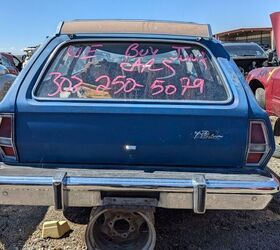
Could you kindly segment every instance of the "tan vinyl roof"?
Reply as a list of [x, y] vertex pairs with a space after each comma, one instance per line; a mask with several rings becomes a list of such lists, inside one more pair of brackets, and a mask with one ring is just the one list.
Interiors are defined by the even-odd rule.
[[155, 21], [121, 20], [76, 20], [72, 21], [67, 21], [63, 22], [58, 28], [58, 34], [67, 34], [90, 33], [129, 33], [152, 34], [177, 35], [189, 36], [202, 37], [206, 37], [208, 38], [212, 36], [211, 29], [210, 25], [206, 24], [201, 24], [181, 22]]

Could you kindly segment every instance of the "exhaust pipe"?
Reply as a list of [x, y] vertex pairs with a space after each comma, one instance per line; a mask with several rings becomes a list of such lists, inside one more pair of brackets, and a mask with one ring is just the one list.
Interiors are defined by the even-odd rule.
[[280, 12], [274, 12], [276, 13], [272, 13], [270, 16], [272, 24], [272, 28], [274, 33], [275, 42], [278, 58], [280, 61]]

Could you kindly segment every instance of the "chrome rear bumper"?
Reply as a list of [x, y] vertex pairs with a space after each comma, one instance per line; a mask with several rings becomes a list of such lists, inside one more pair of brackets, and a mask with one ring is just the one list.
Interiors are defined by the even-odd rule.
[[[151, 173], [135, 170], [92, 170], [70, 169], [43, 169], [24, 167], [17, 167], [1, 165], [0, 172], [0, 204], [19, 205], [54, 205], [58, 210], [68, 206], [79, 206], [84, 207], [101, 206], [105, 204], [104, 200], [108, 194], [117, 198], [115, 199], [109, 199], [112, 204], [118, 199], [119, 202], [123, 197], [138, 198], [141, 205], [152, 205], [158, 207], [178, 209], [192, 209], [197, 213], [203, 213], [208, 209], [238, 209], [251, 210], [264, 209], [270, 201], [275, 193], [279, 192], [279, 182], [272, 174], [265, 172], [258, 172], [251, 174], [227, 174], [187, 172], [176, 172], [156, 171]], [[154, 202], [150, 203], [150, 197], [154, 197]], [[148, 199], [143, 199], [146, 195]], [[134, 199], [128, 199], [129, 202]], [[106, 205], [108, 205], [107, 198]]]

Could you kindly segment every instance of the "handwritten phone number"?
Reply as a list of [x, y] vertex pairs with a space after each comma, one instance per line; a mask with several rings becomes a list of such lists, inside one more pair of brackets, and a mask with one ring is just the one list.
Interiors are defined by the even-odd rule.
[[[116, 76], [112, 79], [107, 75], [102, 75], [95, 79], [96, 86], [96, 90], [101, 92], [113, 91], [113, 95], [124, 93], [130, 93], [138, 89], [145, 88], [145, 85], [138, 83], [135, 79], [121, 75]], [[204, 79], [197, 78], [191, 82], [191, 79], [187, 77], [180, 77], [180, 83], [181, 87], [179, 91], [175, 85], [159, 79], [155, 79], [150, 86], [151, 94], [152, 96], [156, 96], [161, 94], [170, 95], [176, 95], [180, 90], [180, 95], [184, 96], [188, 90], [193, 89], [198, 89], [201, 94], [204, 90]], [[68, 92], [76, 94], [83, 85], [83, 80], [76, 76], [72, 76], [69, 78], [62, 76], [62, 73], [58, 72], [52, 72], [48, 75], [54, 76], [52, 80], [56, 87], [56, 90], [52, 93], [47, 94], [51, 97]]]

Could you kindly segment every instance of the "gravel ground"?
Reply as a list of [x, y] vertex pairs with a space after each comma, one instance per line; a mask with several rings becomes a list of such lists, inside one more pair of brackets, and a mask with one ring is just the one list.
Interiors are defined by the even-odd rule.
[[[209, 211], [204, 215], [195, 215], [192, 211], [180, 210], [172, 210], [158, 209], [156, 215], [157, 244], [156, 249], [232, 249], [280, 249], [280, 195], [275, 198], [268, 208], [262, 211]], [[41, 239], [42, 222], [49, 220], [64, 220], [62, 212], [57, 212], [51, 207], [5, 206], [0, 206], [0, 249], [12, 250], [17, 249], [86, 249], [84, 242], [84, 235], [89, 214], [87, 210], [83, 211], [79, 217], [81, 224], [74, 224], [69, 222], [72, 231], [60, 239]], [[280, 176], [280, 159], [272, 158], [268, 166]]]

